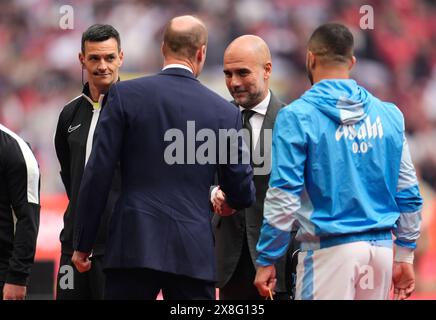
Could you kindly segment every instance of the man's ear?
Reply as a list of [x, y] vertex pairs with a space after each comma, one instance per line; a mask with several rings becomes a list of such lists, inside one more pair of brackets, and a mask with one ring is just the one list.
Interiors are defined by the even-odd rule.
[[206, 59], [206, 45], [202, 45], [198, 51], [197, 52], [197, 61], [200, 62], [201, 62]]
[[355, 64], [356, 64], [357, 60], [355, 56], [352, 56], [351, 61], [349, 65], [349, 70], [351, 70]]
[[80, 63], [82, 68], [86, 67], [84, 65], [84, 56], [80, 51], [78, 55], [79, 61]]
[[120, 62], [119, 66], [120, 68], [123, 63], [124, 55], [124, 54], [123, 50], [120, 50], [119, 56]]
[[264, 79], [267, 80], [270, 78], [272, 71], [272, 65], [271, 61], [269, 61], [265, 63], [264, 68], [265, 73], [264, 74]]
[[308, 66], [312, 69], [314, 69], [316, 65], [316, 57], [309, 49], [307, 52], [307, 62]]

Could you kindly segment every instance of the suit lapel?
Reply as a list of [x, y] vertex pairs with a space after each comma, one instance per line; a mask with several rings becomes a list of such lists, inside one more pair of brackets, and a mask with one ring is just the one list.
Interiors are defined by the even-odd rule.
[[[271, 91], [271, 96], [270, 100], [264, 120], [262, 124], [258, 141], [254, 150], [254, 154], [260, 155], [266, 158], [271, 156], [271, 143], [268, 144], [267, 148], [265, 148], [264, 134], [264, 130], [267, 129], [272, 130], [274, 126], [276, 116], [279, 110], [285, 105], [275, 97], [275, 96]], [[253, 164], [256, 167], [264, 165], [262, 164]]]

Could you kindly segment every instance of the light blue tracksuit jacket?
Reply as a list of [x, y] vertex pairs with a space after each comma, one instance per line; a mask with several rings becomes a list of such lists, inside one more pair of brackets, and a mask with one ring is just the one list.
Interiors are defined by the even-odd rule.
[[404, 132], [404, 117], [395, 105], [381, 101], [350, 79], [329, 79], [318, 82], [300, 98], [281, 110], [277, 116], [273, 133], [271, 178], [264, 206], [264, 220], [257, 248], [259, 255], [256, 263], [263, 266], [270, 265], [286, 252], [291, 229], [298, 228], [297, 238], [301, 243], [301, 250], [315, 250], [349, 242], [392, 239], [392, 230], [396, 238], [396, 245], [413, 249], [420, 230], [422, 200]]

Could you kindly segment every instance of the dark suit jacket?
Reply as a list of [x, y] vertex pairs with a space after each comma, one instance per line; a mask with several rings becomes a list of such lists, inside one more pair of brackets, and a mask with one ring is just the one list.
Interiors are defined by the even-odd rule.
[[[103, 211], [115, 166], [120, 160], [122, 185], [121, 195], [115, 207], [110, 224], [105, 259], [107, 268], [148, 268], [210, 281], [215, 281], [215, 265], [213, 237], [210, 219], [209, 188], [213, 181], [215, 173], [219, 172], [220, 184], [234, 208], [250, 207], [254, 200], [255, 194], [250, 164], [188, 164], [190, 144], [197, 147], [202, 144], [189, 135], [204, 129], [211, 129], [218, 138], [219, 129], [241, 129], [241, 113], [231, 104], [202, 85], [189, 71], [178, 68], [170, 68], [156, 75], [118, 83], [112, 86], [109, 92], [107, 103], [97, 126], [93, 149], [86, 167], [80, 190], [75, 235], [75, 249], [84, 252], [89, 252], [95, 239], [100, 217]], [[185, 137], [177, 148], [183, 164], [168, 164], [165, 155], [181, 134]], [[188, 129], [187, 121], [195, 121], [195, 130]], [[214, 161], [218, 163], [220, 149], [216, 146]], [[242, 137], [238, 142], [238, 156], [241, 157]]]
[[[217, 263], [217, 287], [222, 288], [230, 279], [236, 268], [241, 252], [245, 235], [246, 235], [251, 258], [254, 266], [257, 254], [256, 247], [260, 234], [263, 218], [263, 205], [267, 190], [270, 176], [269, 175], [254, 175], [254, 182], [256, 189], [256, 201], [251, 207], [239, 211], [232, 216], [222, 217], [214, 214], [213, 221], [215, 240], [215, 248]], [[260, 148], [260, 152], [267, 158], [271, 159], [271, 144], [267, 143], [263, 140], [264, 129], [273, 129], [276, 116], [278, 111], [285, 105], [271, 93], [271, 97], [261, 129], [259, 140], [255, 148]], [[276, 265], [277, 277], [276, 291], [281, 292], [286, 292], [291, 282], [289, 269], [285, 278], [286, 259], [290, 258], [288, 254], [282, 257]], [[288, 253], [292, 252], [292, 248], [288, 248]], [[253, 168], [258, 167], [258, 165], [253, 164]]]

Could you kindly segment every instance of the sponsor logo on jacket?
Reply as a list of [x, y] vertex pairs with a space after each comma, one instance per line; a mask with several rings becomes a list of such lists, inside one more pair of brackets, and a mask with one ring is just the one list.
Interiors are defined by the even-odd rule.
[[341, 125], [337, 128], [335, 138], [336, 136], [336, 141], [340, 141], [342, 138], [346, 139], [353, 140], [357, 137], [358, 140], [363, 140], [374, 139], [379, 138], [380, 139], [384, 136], [383, 130], [383, 126], [379, 116], [378, 116], [373, 124], [368, 116], [363, 123], [358, 127], [354, 124], [355, 125]]

